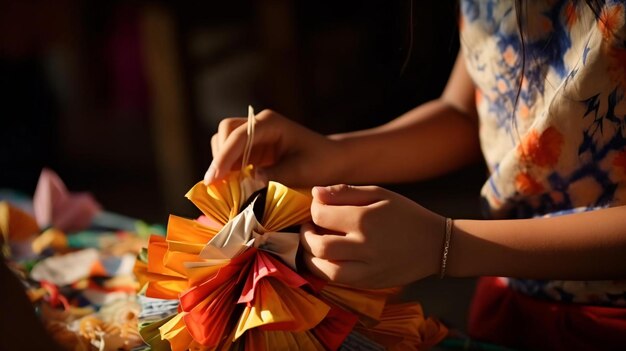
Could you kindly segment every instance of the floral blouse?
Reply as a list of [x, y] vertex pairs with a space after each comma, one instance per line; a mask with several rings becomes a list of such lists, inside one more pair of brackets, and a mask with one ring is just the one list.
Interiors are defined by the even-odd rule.
[[[525, 218], [587, 211], [626, 204], [626, 28], [625, 24], [626, 0], [616, 1], [606, 0], [590, 6], [584, 1], [543, 0], [521, 1], [519, 16], [514, 0], [461, 0], [460, 33], [462, 54], [476, 87], [476, 103], [480, 119], [480, 137], [482, 150], [491, 174], [482, 189], [487, 211], [492, 218]], [[597, 281], [593, 282], [545, 281], [508, 279], [510, 288], [536, 297], [562, 301], [614, 306], [626, 306], [626, 281]]]

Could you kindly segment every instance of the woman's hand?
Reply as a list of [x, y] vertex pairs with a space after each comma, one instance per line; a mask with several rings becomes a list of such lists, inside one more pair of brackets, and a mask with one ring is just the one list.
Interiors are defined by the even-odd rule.
[[[329, 184], [341, 163], [341, 149], [337, 142], [310, 130], [270, 110], [264, 110], [256, 116], [255, 132], [250, 162], [257, 167], [257, 177], [274, 180], [290, 186], [310, 186], [316, 184]], [[219, 124], [218, 131], [211, 139], [213, 160], [204, 178], [206, 183], [222, 178], [230, 171], [239, 169], [247, 138], [247, 118], [226, 118]]]
[[346, 185], [336, 185], [328, 187], [315, 187], [312, 192], [313, 198], [311, 213], [315, 226], [311, 224], [303, 226], [301, 240], [304, 250], [305, 261], [309, 269], [315, 274], [330, 281], [365, 288], [380, 288], [400, 286], [438, 273], [445, 228], [445, 219], [398, 194], [375, 186], [358, 187]]

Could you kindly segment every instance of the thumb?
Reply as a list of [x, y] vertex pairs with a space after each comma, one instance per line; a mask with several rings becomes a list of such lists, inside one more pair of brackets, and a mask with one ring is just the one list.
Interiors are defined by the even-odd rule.
[[342, 184], [323, 187], [314, 187], [312, 190], [313, 200], [327, 205], [342, 206], [340, 205], [361, 206], [366, 206], [380, 201], [383, 197], [381, 192], [381, 188], [374, 186], [355, 186], [343, 184]]

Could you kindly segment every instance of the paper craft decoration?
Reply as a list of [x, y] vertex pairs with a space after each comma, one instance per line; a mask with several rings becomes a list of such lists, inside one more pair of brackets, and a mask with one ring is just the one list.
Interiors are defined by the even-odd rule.
[[254, 114], [249, 107], [247, 147], [243, 157], [241, 170], [207, 186], [199, 181], [186, 195], [206, 217], [201, 220], [192, 220], [170, 215], [166, 238], [152, 236], [146, 251], [136, 263], [135, 272], [150, 303], [144, 306], [154, 312], [154, 301], [161, 301], [167, 312], [160, 319], [140, 317], [142, 338], [155, 350], [291, 350], [295, 349], [318, 350], [336, 350], [344, 343], [356, 340], [368, 342], [372, 347], [403, 350], [417, 349], [437, 343], [447, 334], [445, 327], [433, 319], [425, 319], [418, 304], [388, 305], [387, 300], [397, 289], [371, 290], [356, 289], [326, 282], [314, 277], [297, 264], [300, 225], [310, 220], [310, 197], [275, 182], [261, 183], [254, 178], [254, 168], [248, 164], [254, 132]]
[[18, 256], [23, 253], [18, 251], [27, 251], [28, 255], [30, 252], [30, 245], [32, 238], [39, 233], [39, 228], [35, 220], [27, 213], [12, 205], [5, 201], [0, 201], [0, 242], [2, 249], [2, 255], [6, 258], [10, 258], [15, 254]]
[[52, 227], [66, 233], [71, 233], [93, 227], [130, 231], [136, 231], [138, 226], [146, 225], [136, 219], [110, 212], [103, 211], [100, 205], [89, 192], [74, 193], [69, 191], [58, 175], [52, 170], [44, 168], [41, 173], [33, 198], [33, 210], [37, 223], [42, 231]]
[[[25, 211], [34, 208], [29, 201], [0, 202], [0, 243], [2, 247], [2, 256], [21, 281], [28, 297], [36, 309], [46, 330], [59, 346], [66, 350], [130, 350], [143, 345], [138, 329], [139, 304], [135, 301], [138, 284], [132, 273], [135, 264], [137, 252], [145, 245], [139, 233], [125, 232], [103, 232], [94, 229], [68, 235], [51, 225], [58, 225], [64, 229], [79, 228], [91, 225], [93, 210], [100, 207], [86, 204], [86, 197], [73, 198], [64, 187], [56, 175], [44, 170], [38, 189], [38, 204], [47, 203], [43, 208], [58, 209], [44, 215], [48, 220], [38, 223], [34, 215]], [[61, 197], [67, 200], [64, 206], [53, 206]]]
[[[42, 234], [32, 240], [31, 255], [37, 255], [50, 248], [55, 251], [60, 252], [91, 247], [101, 249], [121, 241], [137, 241], [136, 239], [143, 236], [142, 232], [158, 233], [163, 231], [160, 227], [150, 226], [136, 219], [114, 213], [104, 211], [90, 193], [70, 193], [60, 177], [53, 171], [44, 167], [39, 178], [33, 199], [33, 212], [38, 227]], [[140, 235], [125, 235], [121, 232], [104, 234], [101, 229], [107, 229], [116, 231], [135, 232]], [[134, 245], [129, 242], [129, 250]], [[88, 227], [96, 230], [86, 231]]]
[[135, 261], [135, 257], [130, 254], [125, 254], [121, 256], [105, 256], [100, 254], [96, 249], [90, 248], [62, 255], [50, 257], [43, 260], [34, 266], [31, 272], [31, 278], [37, 281], [46, 281], [59, 286], [67, 285], [79, 280], [93, 276], [110, 277], [128, 275], [132, 272]]
[[65, 185], [56, 173], [49, 169], [44, 168], [40, 176], [33, 199], [33, 206], [35, 217], [40, 228], [54, 227], [65, 232], [75, 231], [88, 228], [96, 214], [101, 211], [101, 207], [89, 193], [69, 193]]

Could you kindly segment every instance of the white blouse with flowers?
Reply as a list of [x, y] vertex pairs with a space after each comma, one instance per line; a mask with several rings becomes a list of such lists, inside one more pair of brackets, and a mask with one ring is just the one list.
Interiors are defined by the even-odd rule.
[[[481, 192], [488, 214], [493, 218], [527, 218], [593, 210], [626, 204], [626, 36], [625, 15], [626, 1], [600, 1], [599, 8], [589, 7], [585, 1], [537, 0], [522, 2], [521, 22], [519, 27], [514, 0], [462, 0], [461, 4], [460, 33], [462, 52], [469, 72], [476, 86], [476, 100], [480, 121], [481, 148], [491, 173]], [[535, 297], [561, 301], [613, 306], [626, 306], [626, 281], [597, 281], [593, 282], [547, 281], [508, 279], [510, 288]]]

